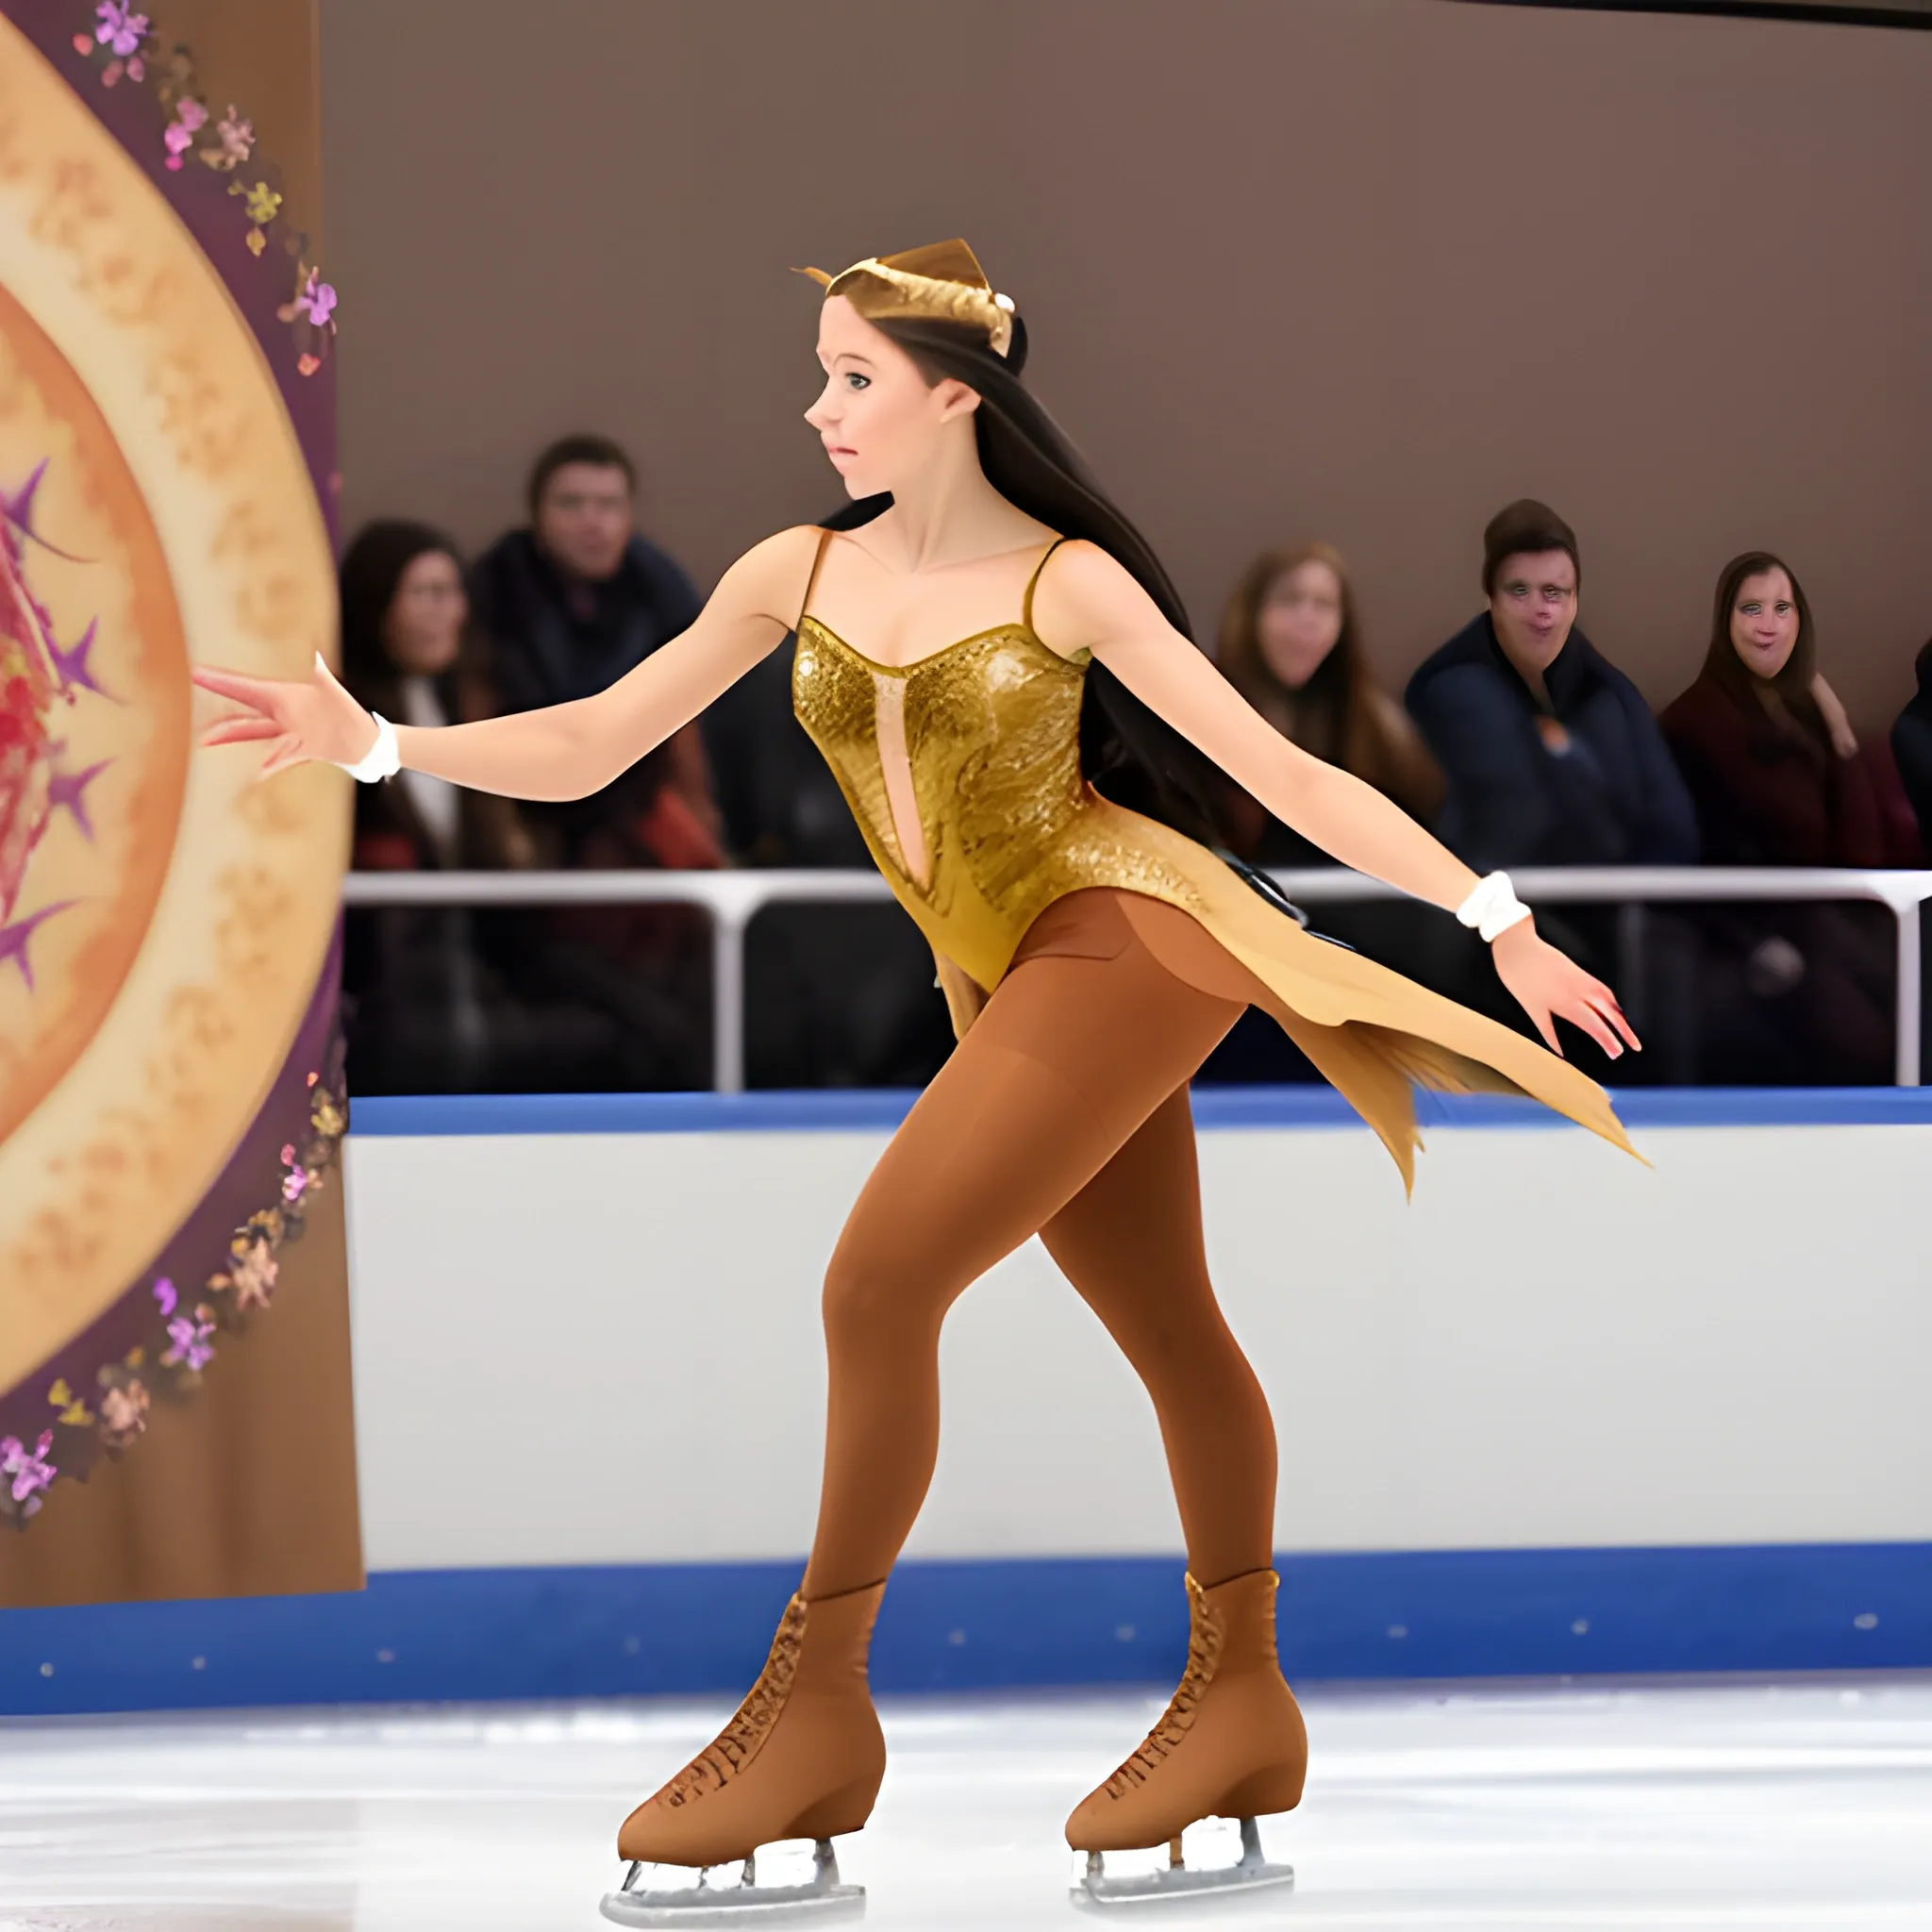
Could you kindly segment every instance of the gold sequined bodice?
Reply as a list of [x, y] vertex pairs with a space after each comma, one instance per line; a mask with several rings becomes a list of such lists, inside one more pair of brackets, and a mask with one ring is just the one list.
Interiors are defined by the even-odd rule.
[[1140, 834], [1149, 823], [1105, 801], [1085, 782], [1080, 764], [1078, 725], [1088, 660], [1055, 654], [1024, 622], [993, 627], [901, 668], [874, 663], [808, 614], [799, 620], [792, 678], [795, 713], [837, 777], [879, 869], [936, 948], [989, 991], [998, 984], [1031, 920], [1066, 892], [1099, 885], [1135, 890], [1197, 910], [1200, 903], [1186, 875]]
[[[1029, 924], [1061, 896], [1088, 888], [1114, 888], [1184, 909], [1249, 976], [1251, 1002], [1263, 1006], [1374, 1127], [1410, 1182], [1416, 1141], [1411, 1083], [1450, 1091], [1497, 1090], [1528, 1093], [1628, 1148], [1607, 1096], [1585, 1075], [1525, 1038], [1299, 928], [1203, 845], [1101, 797], [1082, 776], [1078, 729], [1088, 662], [1053, 652], [1031, 628], [1031, 582], [1018, 621], [970, 636], [901, 668], [869, 659], [808, 613], [798, 618], [792, 685], [795, 713], [834, 773], [879, 869], [936, 950], [990, 992], [1001, 982]], [[1177, 954], [1161, 963], [1185, 980], [1191, 969]]]

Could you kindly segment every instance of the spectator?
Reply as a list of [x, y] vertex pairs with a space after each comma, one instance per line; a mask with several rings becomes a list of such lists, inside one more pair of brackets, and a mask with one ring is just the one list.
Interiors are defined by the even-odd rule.
[[[1266, 553], [1249, 566], [1224, 609], [1216, 659], [1230, 682], [1276, 730], [1301, 747], [1374, 785], [1424, 824], [1432, 824], [1442, 801], [1442, 776], [1408, 716], [1374, 679], [1361, 644], [1354, 590], [1340, 554], [1329, 544], [1318, 541]], [[1319, 848], [1271, 816], [1245, 792], [1235, 791], [1224, 802], [1223, 820], [1230, 846], [1240, 857], [1266, 868], [1329, 863]]]
[[1837, 699], [1818, 670], [1811, 613], [1801, 587], [1787, 566], [1769, 553], [1751, 552], [1731, 560], [1719, 579], [1709, 643], [1700, 675], [1661, 715], [1660, 726], [1694, 799], [1706, 858], [1714, 864], [1874, 867], [1909, 861], [1886, 807], [1884, 775], [1859, 745]]
[[[506, 533], [478, 561], [475, 573], [479, 620], [493, 643], [502, 708], [510, 712], [577, 699], [608, 688], [694, 621], [701, 600], [682, 570], [635, 529], [636, 471], [626, 452], [606, 438], [578, 435], [555, 442], [539, 457], [527, 481], [528, 527]], [[708, 1059], [708, 923], [689, 906], [571, 908], [520, 918], [515, 936], [517, 991], [534, 1006], [564, 1002], [611, 1022], [620, 1043], [591, 1065], [558, 1071], [557, 1079], [593, 1089], [686, 1088], [705, 1083]], [[691, 724], [590, 799], [524, 807], [543, 867], [708, 869], [724, 863], [722, 834], [698, 727]]]
[[[1370, 782], [1424, 824], [1432, 823], [1442, 799], [1441, 774], [1405, 711], [1376, 682], [1364, 653], [1353, 586], [1339, 552], [1324, 541], [1273, 549], [1251, 562], [1224, 608], [1215, 656], [1222, 673], [1277, 731], [1306, 750]], [[1428, 910], [1405, 901], [1313, 908], [1316, 929], [1426, 983], [1436, 976], [1439, 940]], [[1229, 851], [1250, 863], [1268, 869], [1329, 866], [1330, 857], [1227, 780], [1216, 797], [1216, 817]], [[1320, 1077], [1279, 1030], [1253, 1012], [1242, 1016], [1202, 1069], [1202, 1077], [1217, 1083], [1299, 1082]]]
[[[635, 465], [618, 443], [580, 434], [555, 441], [535, 462], [527, 483], [528, 527], [507, 533], [479, 558], [475, 572], [478, 619], [495, 645], [501, 709], [518, 711], [584, 697], [608, 688], [694, 621], [702, 602], [682, 569], [635, 529]], [[721, 831], [698, 729], [691, 724], [591, 799], [539, 808], [529, 813], [549, 865], [702, 867], [722, 862]]]
[[[491, 1010], [499, 992], [475, 951], [471, 915], [462, 908], [417, 908], [357, 913], [346, 928], [343, 982], [354, 1083], [359, 1091], [458, 1091], [487, 1083]], [[403, 722], [433, 725], [491, 715], [492, 705], [478, 642], [470, 633], [462, 567], [450, 540], [422, 524], [387, 520], [367, 525], [346, 550], [340, 570], [342, 681], [361, 703]], [[512, 801], [459, 789], [422, 773], [405, 770], [387, 785], [356, 787], [353, 864], [363, 871], [528, 865], [532, 845]]]
[[[434, 725], [494, 715], [497, 709], [480, 644], [469, 626], [469, 602], [462, 564], [452, 541], [427, 525], [405, 521], [375, 521], [363, 528], [345, 552], [339, 571], [343, 682], [364, 706], [409, 724]], [[512, 801], [466, 791], [419, 772], [404, 771], [391, 785], [358, 787], [353, 864], [362, 870], [528, 865], [534, 851]]]
[[[1707, 656], [1699, 676], [1662, 714], [1661, 726], [1693, 795], [1707, 860], [1731, 865], [1877, 867], [1911, 859], [1887, 807], [1887, 774], [1859, 746], [1837, 700], [1818, 671], [1811, 609], [1792, 572], [1770, 553], [1752, 552], [1732, 559], [1719, 577]], [[1890, 1062], [1891, 1021], [1888, 922], [1857, 908], [1822, 904], [1751, 910], [1714, 908], [1704, 919], [1711, 942], [1707, 990], [1715, 1071], [1733, 1078], [1883, 1079]]]
[[1901, 713], [1890, 733], [1890, 745], [1899, 774], [1915, 814], [1923, 849], [1932, 853], [1932, 641], [1921, 647], [1916, 659], [1917, 692]]
[[1581, 578], [1578, 547], [1571, 527], [1542, 504], [1524, 499], [1503, 509], [1485, 529], [1482, 586], [1490, 607], [1422, 664], [1407, 686], [1407, 704], [1447, 774], [1449, 793], [1441, 828], [1443, 840], [1478, 872], [1512, 865], [1686, 863], [1698, 856], [1691, 805], [1647, 707], [1633, 683], [1600, 656], [1574, 624]]
[[[1445, 774], [1449, 791], [1438, 830], [1444, 841], [1479, 873], [1517, 865], [1689, 864], [1698, 856], [1690, 799], [1636, 685], [1600, 656], [1576, 625], [1581, 563], [1574, 532], [1546, 505], [1523, 499], [1499, 511], [1485, 529], [1481, 583], [1489, 608], [1423, 663], [1407, 686], [1407, 704]], [[1618, 1078], [1679, 1078], [1688, 1071], [1690, 1041], [1673, 1028], [1690, 965], [1689, 934], [1659, 918], [1651, 924], [1649, 984], [1619, 987], [1650, 1048], [1640, 1066], [1619, 1067]], [[1539, 923], [1568, 950], [1614, 981], [1624, 964], [1609, 910], [1579, 907], [1560, 914], [1539, 912]], [[1463, 947], [1458, 995], [1513, 1022], [1494, 1002], [1493, 976], [1473, 948]], [[1594, 1071], [1608, 1072], [1585, 1046], [1578, 1060]]]

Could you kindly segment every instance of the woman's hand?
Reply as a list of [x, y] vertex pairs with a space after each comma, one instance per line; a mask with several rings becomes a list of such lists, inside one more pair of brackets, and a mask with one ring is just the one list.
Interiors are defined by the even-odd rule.
[[1525, 918], [1505, 930], [1492, 943], [1493, 960], [1502, 982], [1524, 1008], [1553, 1052], [1562, 1054], [1554, 1023], [1557, 1016], [1572, 1022], [1595, 1040], [1611, 1059], [1622, 1056], [1625, 1045], [1641, 1051], [1641, 1044], [1610, 990], [1536, 935], [1532, 920]]
[[311, 759], [351, 765], [368, 754], [375, 744], [377, 729], [370, 713], [346, 691], [318, 657], [311, 676], [306, 680], [264, 679], [199, 665], [192, 671], [193, 683], [242, 708], [215, 721], [201, 735], [202, 747], [262, 741], [269, 746], [258, 774], [262, 778]]
[[1843, 706], [1822, 675], [1813, 675], [1810, 689], [1834, 751], [1840, 759], [1850, 759], [1857, 756], [1858, 748], [1857, 740]]

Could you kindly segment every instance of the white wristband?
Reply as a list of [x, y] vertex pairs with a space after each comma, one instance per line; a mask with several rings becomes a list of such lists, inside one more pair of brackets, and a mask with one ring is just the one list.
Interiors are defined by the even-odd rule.
[[400, 769], [401, 761], [394, 727], [383, 716], [371, 712], [377, 730], [377, 735], [370, 750], [358, 762], [341, 764], [341, 768], [359, 782], [375, 782], [392, 775]]
[[1485, 942], [1491, 942], [1503, 932], [1530, 916], [1529, 908], [1516, 898], [1508, 874], [1498, 870], [1483, 877], [1457, 911], [1457, 917], [1463, 925], [1476, 929]]

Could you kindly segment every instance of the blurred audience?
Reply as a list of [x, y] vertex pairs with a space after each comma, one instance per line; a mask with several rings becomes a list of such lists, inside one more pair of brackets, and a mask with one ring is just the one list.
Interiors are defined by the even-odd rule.
[[1862, 750], [1837, 698], [1818, 669], [1812, 618], [1804, 591], [1788, 567], [1770, 553], [1751, 552], [1733, 559], [1720, 575], [1707, 656], [1697, 679], [1663, 711], [1658, 722], [1694, 800], [1706, 860], [1713, 864], [1874, 867], [1908, 862], [1883, 795], [1884, 771]]
[[[1277, 731], [1304, 749], [1372, 784], [1424, 824], [1433, 824], [1443, 798], [1442, 775], [1409, 717], [1375, 679], [1362, 646], [1354, 588], [1341, 556], [1329, 543], [1317, 541], [1265, 553], [1247, 569], [1223, 611], [1216, 661], [1230, 682]], [[1254, 864], [1275, 868], [1328, 863], [1327, 856], [1244, 792], [1232, 789], [1223, 803], [1224, 827], [1232, 850]]]
[[[1374, 785], [1425, 824], [1433, 823], [1442, 800], [1442, 775], [1406, 712], [1375, 679], [1363, 647], [1354, 587], [1341, 555], [1326, 542], [1314, 541], [1265, 552], [1248, 567], [1224, 608], [1216, 651], [1217, 664], [1232, 684], [1278, 732], [1305, 749]], [[1429, 910], [1407, 901], [1315, 908], [1316, 928], [1396, 969], [1431, 979], [1433, 949], [1443, 940]], [[1217, 801], [1217, 815], [1229, 850], [1252, 864], [1270, 869], [1330, 865], [1330, 857], [1229, 781]], [[1313, 1069], [1274, 1024], [1252, 1013], [1241, 1019], [1203, 1071], [1212, 1082], [1312, 1080]]]
[[1921, 647], [1915, 661], [1917, 690], [1892, 727], [1890, 741], [1896, 768], [1915, 815], [1924, 857], [1932, 858], [1932, 641]]
[[[1888, 808], [1885, 766], [1863, 750], [1818, 666], [1811, 608], [1792, 571], [1769, 552], [1750, 552], [1732, 559], [1719, 578], [1706, 658], [1697, 679], [1661, 714], [1660, 725], [1694, 798], [1707, 861], [1723, 865], [1878, 867], [1911, 862], [1916, 843]], [[1869, 908], [1815, 904], [1760, 908], [1713, 908], [1703, 918], [1711, 941], [1705, 983], [1706, 1067], [1710, 1076], [1730, 1079], [1882, 1079], [1890, 1063], [1892, 1025], [1890, 920]]]
[[[427, 525], [386, 519], [365, 525], [345, 551], [339, 570], [343, 683], [362, 704], [403, 724], [437, 725], [492, 716], [499, 710], [483, 647], [470, 628], [470, 606], [462, 562], [452, 541]], [[512, 801], [465, 790], [414, 770], [404, 770], [392, 783], [357, 788], [353, 864], [362, 870], [530, 865], [535, 848]]]
[[[529, 525], [507, 533], [480, 557], [474, 571], [478, 621], [493, 643], [500, 709], [513, 712], [590, 696], [616, 682], [696, 619], [702, 601], [685, 572], [636, 529], [636, 470], [626, 451], [602, 436], [575, 435], [560, 439], [539, 456], [526, 484]], [[689, 725], [591, 799], [537, 808], [528, 814], [549, 865], [706, 867], [722, 863], [722, 826], [711, 793], [700, 733]]]
[[1691, 804], [1647, 706], [1632, 681], [1607, 662], [1576, 626], [1581, 564], [1574, 533], [1551, 508], [1526, 498], [1500, 511], [1485, 529], [1482, 586], [1489, 607], [1418, 668], [1407, 688], [1406, 703], [1447, 776], [1448, 795], [1439, 829], [1445, 842], [1479, 873], [1507, 866], [1689, 863], [1698, 857]]
[[[1407, 686], [1407, 704], [1446, 775], [1448, 791], [1438, 829], [1445, 843], [1477, 872], [1528, 866], [1690, 863], [1698, 853], [1690, 802], [1647, 706], [1632, 681], [1604, 658], [1576, 625], [1581, 559], [1574, 531], [1545, 504], [1524, 498], [1499, 511], [1484, 530], [1481, 584], [1489, 607], [1422, 664]], [[1649, 919], [1641, 985], [1611, 908], [1539, 909], [1539, 924], [1549, 938], [1617, 988], [1649, 1048], [1641, 1060], [1613, 1065], [1578, 1035], [1570, 1049], [1591, 1072], [1624, 1083], [1690, 1077], [1694, 1038], [1679, 1017], [1694, 965], [1689, 930], [1666, 916]], [[1457, 969], [1439, 977], [1443, 990], [1513, 1025], [1523, 1024], [1477, 944], [1438, 941]]]
[[[491, 1083], [503, 1007], [502, 987], [476, 956], [473, 915], [465, 908], [408, 908], [356, 913], [345, 927], [343, 994], [355, 1082], [360, 1091], [462, 1091]], [[482, 645], [471, 631], [462, 566], [452, 541], [431, 527], [401, 520], [368, 525], [346, 549], [340, 569], [342, 679], [358, 700], [397, 721], [431, 725], [490, 716], [494, 708]], [[467, 791], [412, 770], [383, 784], [356, 787], [352, 864], [364, 871], [507, 867], [532, 863], [533, 847], [512, 801]]]

